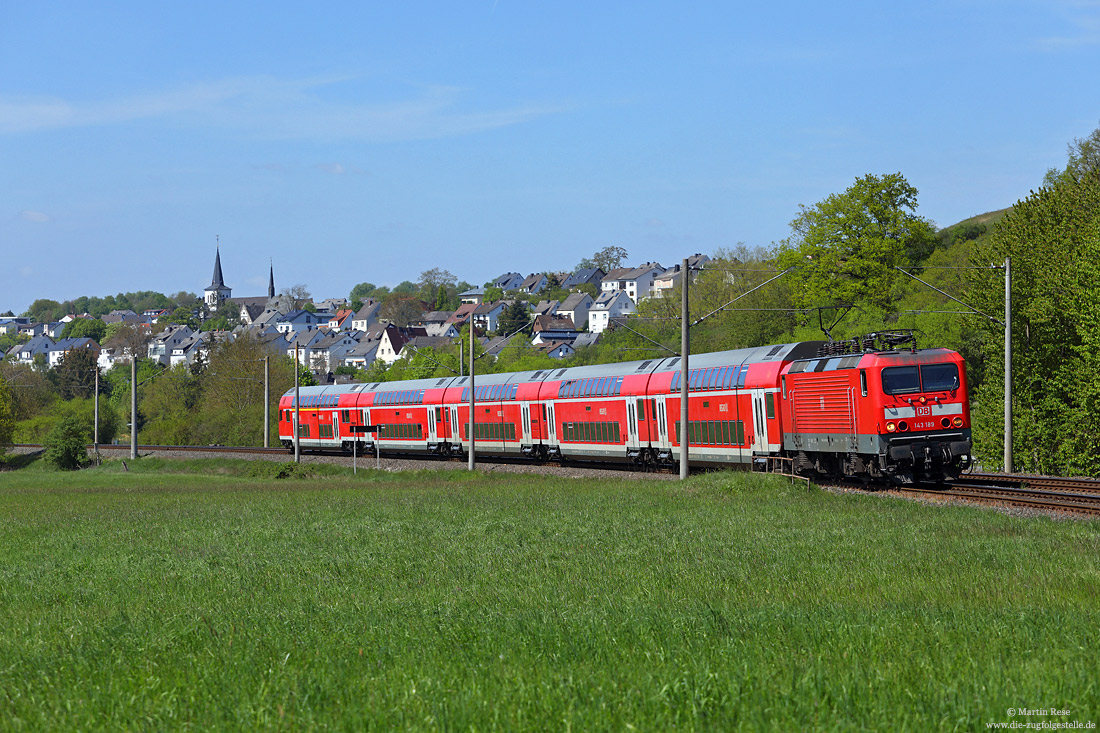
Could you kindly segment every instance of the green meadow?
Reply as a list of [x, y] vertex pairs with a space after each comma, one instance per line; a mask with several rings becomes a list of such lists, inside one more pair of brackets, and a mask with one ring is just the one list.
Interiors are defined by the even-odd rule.
[[1020, 722], [1100, 720], [1100, 522], [1011, 517], [984, 509], [925, 505], [877, 496], [835, 495], [765, 476], [713, 472], [685, 482], [630, 478], [602, 480], [434, 471], [397, 474], [318, 467], [281, 479], [276, 465], [233, 460], [176, 462], [144, 457], [123, 472], [117, 461], [76, 473], [51, 473], [34, 464], [0, 475], [0, 730], [410, 729], [442, 730], [971, 730], [1010, 720], [1008, 708], [1061, 708], [1069, 716], [1014, 718]]

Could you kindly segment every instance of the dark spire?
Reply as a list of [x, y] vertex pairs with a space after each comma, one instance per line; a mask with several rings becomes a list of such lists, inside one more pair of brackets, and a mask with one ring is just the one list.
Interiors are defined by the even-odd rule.
[[269, 278], [268, 293], [268, 298], [270, 299], [275, 297], [275, 290], [273, 274], [273, 262], [270, 266]]
[[225, 288], [220, 260], [220, 246], [217, 251], [213, 274], [212, 282], [209, 289], [221, 289]]

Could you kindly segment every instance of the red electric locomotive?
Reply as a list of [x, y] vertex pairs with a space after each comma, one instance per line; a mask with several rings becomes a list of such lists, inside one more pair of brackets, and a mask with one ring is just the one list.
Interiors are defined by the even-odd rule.
[[[642, 467], [677, 463], [681, 439], [688, 439], [692, 464], [765, 466], [769, 457], [788, 457], [799, 474], [887, 479], [900, 483], [956, 477], [970, 462], [970, 419], [963, 362], [958, 353], [943, 349], [900, 348], [897, 338], [881, 336], [849, 342], [806, 342], [692, 355], [689, 376], [689, 421], [685, 432], [680, 425], [681, 375], [679, 357], [622, 363], [480, 376], [476, 379], [473, 431], [479, 454], [525, 456], [534, 459], [630, 462]], [[281, 398], [279, 431], [282, 444], [292, 450], [295, 412], [302, 449], [351, 449], [353, 440], [363, 449], [407, 454], [464, 455], [469, 449], [469, 377], [302, 388], [297, 411], [292, 390]], [[349, 425], [379, 425], [377, 434], [351, 434]]]

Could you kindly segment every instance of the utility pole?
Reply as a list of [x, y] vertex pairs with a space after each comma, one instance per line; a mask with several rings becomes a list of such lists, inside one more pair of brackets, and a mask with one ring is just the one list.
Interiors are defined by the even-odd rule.
[[265, 449], [270, 447], [269, 439], [270, 427], [270, 387], [269, 356], [264, 356], [264, 363], [264, 444]]
[[136, 380], [136, 355], [131, 354], [131, 444], [130, 457], [133, 461], [137, 459], [137, 398], [136, 389], [137, 385]]
[[469, 434], [468, 471], [475, 471], [475, 386], [474, 363], [474, 326], [472, 314], [470, 318], [469, 375], [470, 379], [469, 386], [469, 424], [468, 428]]
[[1004, 413], [1004, 471], [1010, 474], [1014, 472], [1013, 458], [1012, 387], [1012, 340], [1011, 301], [1011, 264], [1010, 257], [1006, 257], [1004, 265], [1005, 279], [1005, 356]]
[[299, 355], [298, 346], [296, 343], [295, 348], [295, 375], [294, 426], [294, 459], [295, 463], [300, 463], [300, 400]]
[[689, 316], [688, 295], [689, 281], [688, 258], [682, 260], [681, 274], [682, 296], [681, 368], [681, 373], [680, 448], [680, 480], [686, 480], [689, 473], [689, 409], [688, 405], [689, 385]]
[[93, 449], [96, 456], [98, 456], [99, 428], [99, 369], [98, 363], [94, 369], [95, 373], [94, 400], [94, 421], [93, 444]]

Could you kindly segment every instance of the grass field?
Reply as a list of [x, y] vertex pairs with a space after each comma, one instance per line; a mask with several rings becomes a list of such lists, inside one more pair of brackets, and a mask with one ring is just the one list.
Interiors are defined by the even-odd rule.
[[122, 472], [116, 463], [69, 475], [29, 467], [0, 476], [0, 729], [247, 729], [258, 728], [584, 730], [862, 729], [867, 730], [985, 729], [987, 722], [1009, 722], [1007, 708], [1058, 706], [1073, 713], [1061, 718], [1016, 719], [1100, 721], [1100, 523], [1010, 517], [980, 509], [934, 507], [877, 497], [832, 495], [761, 476], [713, 474], [678, 481], [574, 480], [451, 471], [351, 476], [339, 468], [305, 479], [264, 479], [266, 469], [233, 460], [167, 464], [150, 457]]

